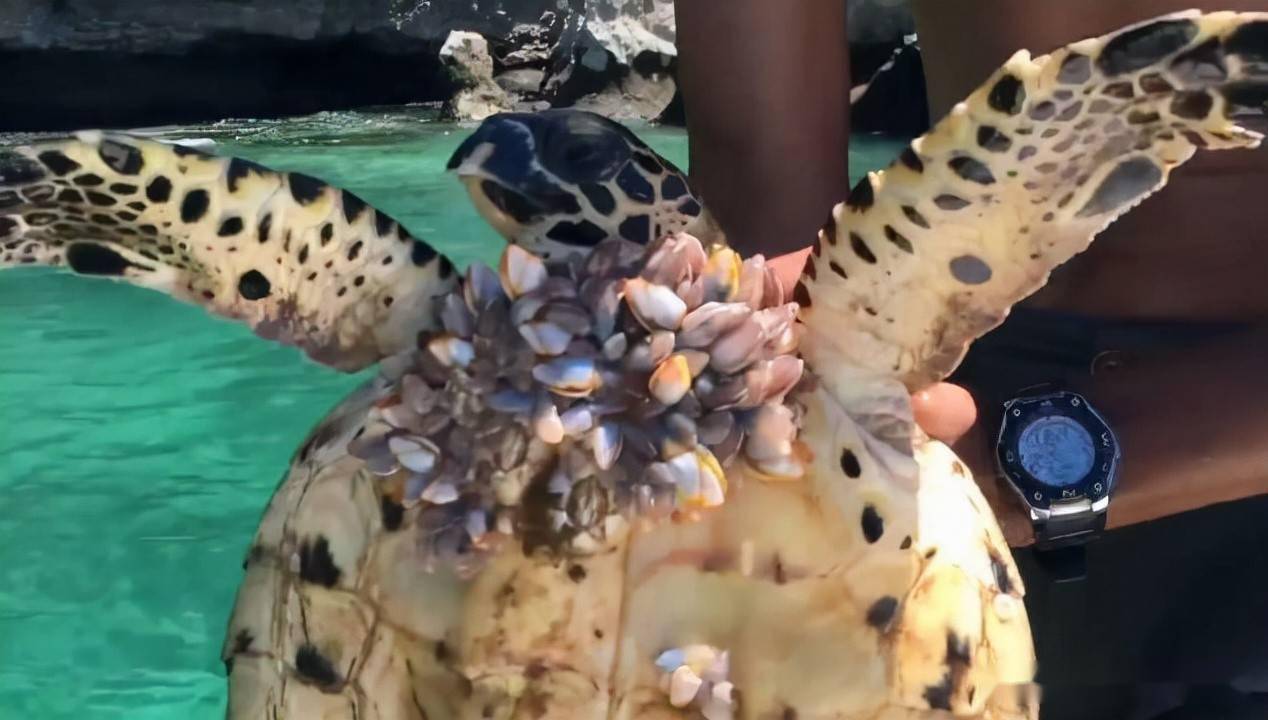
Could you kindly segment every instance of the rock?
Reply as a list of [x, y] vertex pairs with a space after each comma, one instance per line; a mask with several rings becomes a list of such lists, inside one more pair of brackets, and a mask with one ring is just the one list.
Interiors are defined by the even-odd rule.
[[[0, 96], [6, 99], [0, 130], [59, 130], [90, 126], [118, 127], [213, 120], [229, 117], [268, 117], [365, 106], [447, 101], [451, 112], [467, 117], [548, 100], [554, 107], [580, 102], [626, 117], [651, 117], [668, 103], [676, 56], [673, 0], [250, 0], [83, 0], [8, 0], [0, 3], [0, 66], [22, 69], [0, 75]], [[852, 53], [869, 52], [876, 60], [858, 65], [871, 73], [914, 27], [905, 0], [847, 0]], [[478, 60], [439, 57], [452, 30], [482, 37], [484, 53]], [[38, 87], [58, 87], [58, 93], [31, 92]]]
[[512, 68], [529, 65], [544, 67], [550, 59], [559, 38], [559, 26], [561, 22], [556, 13], [547, 10], [536, 23], [525, 23], [514, 26], [504, 42], [509, 51], [497, 58], [503, 67]]
[[531, 96], [540, 92], [545, 78], [545, 72], [540, 69], [528, 67], [510, 69], [494, 77], [494, 81], [507, 93], [514, 96]]
[[493, 72], [493, 59], [489, 53], [487, 41], [478, 33], [455, 30], [451, 31], [439, 52], [441, 59], [454, 74], [456, 80], [462, 87], [474, 87], [484, 82], [492, 82]]
[[616, 120], [653, 120], [661, 116], [674, 98], [677, 84], [669, 74], [647, 77], [635, 72], [630, 72], [623, 78], [600, 92], [581, 97], [571, 104], [576, 108], [591, 111]]
[[672, 0], [644, 0], [624, 3], [619, 0], [593, 0], [586, 5], [586, 26], [598, 47], [610, 53], [617, 63], [624, 66], [631, 66], [635, 58], [644, 53], [654, 53], [668, 57], [676, 56], [676, 25]]
[[455, 30], [450, 33], [439, 53], [441, 60], [450, 71], [453, 79], [460, 89], [442, 108], [442, 115], [459, 120], [481, 120], [496, 113], [512, 109], [513, 101], [493, 78], [494, 63], [486, 40], [477, 33]]

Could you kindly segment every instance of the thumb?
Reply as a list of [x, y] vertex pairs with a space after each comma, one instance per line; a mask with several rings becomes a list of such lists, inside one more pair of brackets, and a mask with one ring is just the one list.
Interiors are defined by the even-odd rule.
[[973, 426], [977, 417], [976, 406], [969, 392], [960, 386], [947, 383], [938, 383], [912, 394], [912, 404], [915, 420], [928, 435], [949, 445], [955, 442]]

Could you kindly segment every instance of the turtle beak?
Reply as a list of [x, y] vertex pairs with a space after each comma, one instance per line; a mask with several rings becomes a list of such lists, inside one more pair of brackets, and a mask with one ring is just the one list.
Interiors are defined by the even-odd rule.
[[520, 229], [548, 215], [574, 213], [579, 210], [576, 198], [554, 177], [543, 168], [538, 157], [537, 139], [533, 131], [531, 115], [506, 113], [489, 117], [458, 147], [447, 164], [447, 169], [457, 174], [469, 191], [475, 204], [487, 221], [512, 240]]
[[492, 180], [470, 174], [460, 176], [475, 208], [484, 220], [509, 242], [513, 243], [520, 242], [529, 231], [529, 227], [542, 219], [546, 214], [545, 209], [535, 204], [528, 198], [512, 191]]

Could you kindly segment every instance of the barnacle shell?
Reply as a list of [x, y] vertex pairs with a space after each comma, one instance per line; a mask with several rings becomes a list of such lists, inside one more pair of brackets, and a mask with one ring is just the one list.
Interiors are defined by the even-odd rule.
[[[794, 305], [782, 303], [782, 291], [760, 257], [744, 261], [728, 248], [707, 253], [695, 238], [679, 233], [644, 249], [615, 238], [599, 244], [588, 258], [546, 262], [519, 247], [507, 247], [497, 273], [477, 264], [470, 267], [461, 288], [437, 304], [441, 332], [421, 337], [413, 359], [394, 360], [398, 390], [377, 406], [366, 429], [348, 448], [385, 482], [404, 475], [402, 498], [409, 511], [422, 513], [420, 540], [431, 560], [474, 571], [483, 553], [509, 535], [563, 552], [587, 552], [601, 547], [608, 534], [633, 517], [658, 518], [703, 510], [726, 502], [729, 465], [745, 461], [759, 477], [781, 478], [801, 474], [800, 460], [793, 451], [797, 415], [783, 401], [802, 376], [803, 363], [795, 356]], [[708, 692], [686, 694], [697, 681], [682, 672], [675, 693], [686, 701], [712, 697]]]
[[668, 695], [669, 703], [676, 708], [695, 706], [706, 720], [731, 720], [735, 714], [734, 686], [729, 680], [729, 653], [708, 645], [690, 645], [664, 651], [655, 660], [655, 664], [664, 674], [661, 679], [661, 688]]

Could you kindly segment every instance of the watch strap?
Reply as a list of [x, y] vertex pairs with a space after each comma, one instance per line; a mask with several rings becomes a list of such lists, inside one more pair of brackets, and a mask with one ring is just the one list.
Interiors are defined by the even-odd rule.
[[1034, 522], [1034, 529], [1036, 540], [1036, 549], [1043, 551], [1084, 544], [1095, 539], [1104, 531], [1106, 524], [1106, 512], [1096, 512], [1090, 510], [1067, 514], [1054, 514]]

